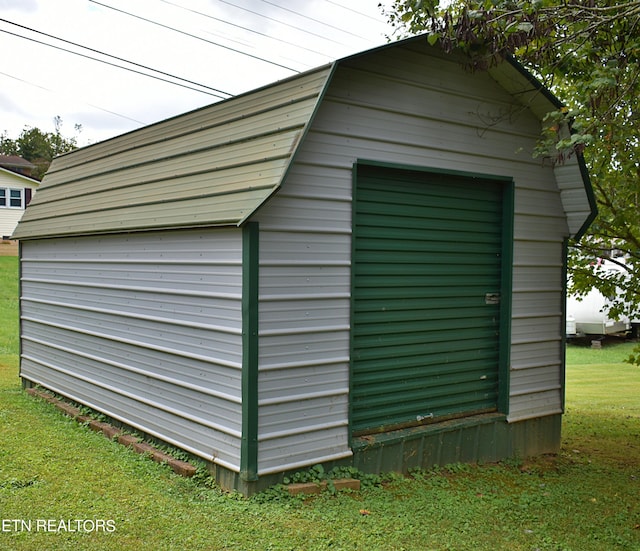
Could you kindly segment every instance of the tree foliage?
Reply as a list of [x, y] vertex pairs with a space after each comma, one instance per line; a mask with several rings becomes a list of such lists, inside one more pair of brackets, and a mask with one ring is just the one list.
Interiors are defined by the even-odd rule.
[[[513, 55], [531, 71], [566, 104], [566, 108], [548, 114], [537, 151], [553, 162], [562, 162], [562, 152], [568, 150], [585, 155], [600, 214], [579, 243], [572, 242], [570, 258], [571, 292], [582, 297], [592, 288], [613, 299], [609, 306], [612, 318], [624, 315], [640, 318], [640, 147], [638, 130], [640, 123], [640, 0], [618, 2], [606, 0], [456, 0], [445, 8], [438, 8], [438, 0], [396, 0], [386, 16], [401, 35], [427, 33], [427, 40], [447, 50], [459, 47], [469, 53], [472, 69], [483, 69], [495, 64], [507, 54]], [[613, 256], [621, 268], [616, 272], [599, 269], [598, 258]], [[570, 122], [573, 131], [572, 135], [560, 135], [564, 122]]]
[[[32, 173], [33, 177], [39, 180], [43, 177], [54, 157], [77, 148], [77, 137], [66, 138], [62, 134], [62, 121], [61, 117], [54, 117], [54, 132], [44, 132], [38, 128], [25, 126], [20, 135], [16, 139], [9, 138], [5, 132], [0, 135], [0, 154], [11, 155], [17, 155], [36, 165], [36, 169]], [[75, 125], [76, 132], [81, 132], [81, 126]]]

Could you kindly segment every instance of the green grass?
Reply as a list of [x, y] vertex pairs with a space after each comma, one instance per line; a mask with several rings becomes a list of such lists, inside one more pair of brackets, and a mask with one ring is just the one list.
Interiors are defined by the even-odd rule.
[[18, 261], [16, 256], [0, 256], [0, 363], [7, 363], [12, 355], [16, 355], [18, 348]]
[[0, 257], [1, 298], [0, 310], [0, 520], [113, 520], [115, 532], [30, 532], [0, 531], [0, 549], [21, 550], [311, 550], [568, 550], [640, 550], [640, 369], [623, 363], [628, 344], [603, 350], [569, 349], [567, 412], [564, 420], [564, 447], [557, 457], [484, 466], [450, 465], [408, 477], [390, 476], [383, 483], [355, 493], [327, 494], [305, 500], [290, 498], [279, 490], [249, 500], [213, 488], [206, 479], [188, 480], [72, 422], [50, 406], [21, 392], [17, 375], [16, 260]]

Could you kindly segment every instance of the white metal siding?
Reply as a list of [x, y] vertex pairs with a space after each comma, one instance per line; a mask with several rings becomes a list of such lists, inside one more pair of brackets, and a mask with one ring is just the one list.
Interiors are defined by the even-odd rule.
[[22, 351], [21, 376], [94, 408], [150, 434], [237, 471], [240, 465], [242, 342], [242, 239], [240, 230], [205, 230], [59, 239], [23, 242], [22, 252]]
[[347, 426], [348, 421], [350, 292], [350, 173], [325, 167], [297, 164], [289, 175], [286, 187], [257, 215], [260, 222], [260, 335], [259, 390], [259, 473], [264, 474], [284, 468], [295, 468], [350, 455]]
[[565, 161], [565, 163], [556, 165], [554, 171], [558, 186], [561, 191], [562, 200], [567, 215], [569, 227], [572, 235], [580, 231], [585, 222], [589, 218], [590, 212], [590, 206], [585, 200], [585, 194], [584, 185], [581, 179], [577, 160], [575, 156]]
[[[482, 73], [465, 73], [455, 61], [421, 60], [422, 68], [412, 67], [410, 61], [420, 62], [414, 51], [409, 57], [401, 49], [387, 52], [368, 67], [368, 75], [358, 72], [358, 79], [350, 79], [345, 69], [343, 73], [343, 91], [326, 97], [350, 108], [342, 112], [341, 122], [328, 119], [322, 127], [327, 132], [315, 138], [323, 151], [328, 148], [345, 159], [345, 169], [356, 158], [363, 158], [511, 177], [515, 183], [514, 259], [510, 396], [510, 421], [560, 412], [562, 403], [561, 370], [563, 354], [561, 343], [562, 325], [562, 242], [569, 232], [561, 195], [553, 171], [531, 156], [541, 125], [534, 116], [515, 105], [513, 98], [494, 85], [489, 75]], [[328, 138], [335, 125], [352, 130], [372, 123], [378, 121], [378, 134], [369, 132], [367, 142], [360, 136], [338, 136], [339, 146], [330, 145]], [[354, 121], [347, 114], [361, 112], [361, 107], [349, 107], [355, 96], [366, 94], [366, 89], [375, 91], [366, 98], [368, 113]]]
[[[383, 51], [375, 58], [356, 59], [338, 68], [294, 166], [278, 195], [258, 213], [261, 231], [259, 472], [269, 471], [279, 464], [292, 465], [313, 464], [326, 456], [347, 453], [349, 445], [347, 395], [349, 380], [350, 275], [352, 166], [360, 159], [512, 177], [516, 183], [515, 210], [513, 329], [510, 399], [511, 419], [557, 412], [561, 405], [560, 372], [562, 353], [560, 345], [562, 270], [562, 242], [568, 230], [553, 172], [531, 156], [540, 128], [538, 120], [518, 106], [486, 73], [465, 73], [457, 63], [400, 48]], [[293, 448], [289, 436], [308, 427], [304, 442]], [[279, 380], [293, 380], [297, 384], [277, 385]], [[289, 411], [289, 422], [281, 423], [283, 413]], [[335, 437], [328, 447], [326, 435]]]
[[0, 207], [0, 238], [11, 236], [13, 233], [24, 212], [24, 209], [14, 208], [4, 208]]

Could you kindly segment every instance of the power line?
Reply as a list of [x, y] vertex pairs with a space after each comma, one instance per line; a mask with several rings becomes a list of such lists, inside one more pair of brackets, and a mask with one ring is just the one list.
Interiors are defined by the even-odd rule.
[[246, 56], [290, 71], [296, 73], [300, 73], [300, 71], [292, 68], [249, 53], [245, 52], [214, 42], [198, 36], [149, 19], [102, 3], [95, 0], [88, 0], [90, 2], [112, 10], [158, 26], [190, 37], [234, 52]]
[[381, 20], [374, 17], [366, 13], [359, 11], [347, 6], [341, 4], [335, 1], [331, 0], [324, 0], [328, 3], [332, 4], [336, 6], [352, 12], [360, 16], [365, 17], [374, 21], [380, 24], [385, 24]]
[[32, 38], [17, 34], [4, 29], [0, 29], [0, 32], [39, 44], [72, 54], [81, 57], [102, 63], [111, 66], [155, 79], [161, 81], [178, 86], [219, 98], [226, 99], [216, 94], [190, 86], [176, 82], [127, 67], [122, 66], [108, 61], [97, 58], [58, 46], [51, 44]]
[[320, 20], [308, 16], [296, 11], [277, 4], [268, 0], [260, 0], [267, 4], [271, 5], [280, 9], [298, 16], [320, 24], [339, 31], [340, 32], [347, 34], [359, 39], [367, 41], [364, 37], [355, 34]]
[[329, 38], [323, 35], [315, 33], [288, 23], [282, 21], [268, 16], [264, 14], [245, 8], [227, 0], [216, 0], [219, 2], [229, 5], [233, 7], [258, 16], [263, 18], [294, 29], [305, 33], [342, 46], [346, 46], [345, 44]]
[[191, 84], [204, 88], [217, 93], [212, 95], [226, 100], [226, 98], [217, 94], [223, 94], [226, 96], [232, 96], [233, 94], [190, 80], [156, 69], [116, 56], [55, 36], [5, 19], [0, 18], [0, 22], [7, 23], [18, 27], [59, 41], [68, 44], [126, 63], [148, 70]]
[[[45, 87], [26, 80], [0, 71], [0, 75], [7, 77], [42, 90], [49, 93], [56, 94], [60, 93]], [[91, 104], [84, 102], [90, 107], [124, 119], [143, 125], [144, 122], [116, 112]]]
[[305, 47], [298, 43], [287, 41], [277, 37], [271, 36], [265, 33], [222, 19], [200, 11], [185, 7], [169, 0], [158, 0], [164, 3], [189, 12], [196, 14], [251, 33], [303, 50], [324, 57], [326, 57], [324, 53]]

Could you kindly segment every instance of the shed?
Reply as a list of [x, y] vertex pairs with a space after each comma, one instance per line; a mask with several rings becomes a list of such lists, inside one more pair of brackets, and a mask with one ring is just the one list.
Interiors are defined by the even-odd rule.
[[557, 100], [511, 58], [487, 72], [468, 72], [459, 53], [446, 54], [417, 37], [368, 51], [257, 90], [56, 158], [15, 234], [21, 241], [21, 376], [26, 386], [40, 385], [207, 460], [223, 486], [250, 493], [278, 480], [282, 473], [319, 464], [351, 464], [364, 471], [387, 471], [463, 461], [492, 461], [559, 450], [564, 384], [564, 305], [567, 238], [580, 235], [595, 214], [588, 178], [580, 157], [554, 167], [532, 157], [544, 114], [560, 106]]

